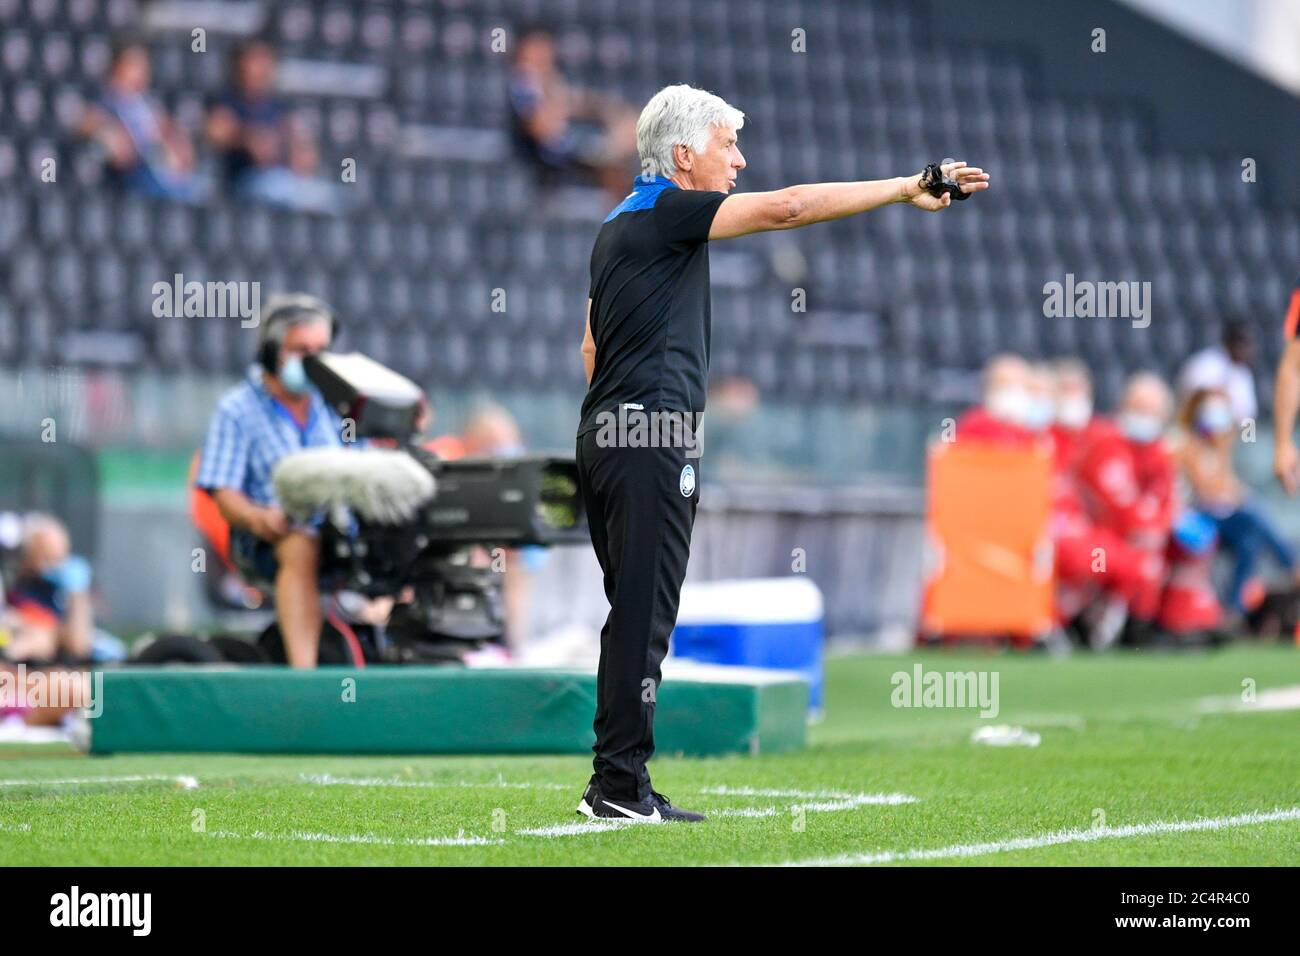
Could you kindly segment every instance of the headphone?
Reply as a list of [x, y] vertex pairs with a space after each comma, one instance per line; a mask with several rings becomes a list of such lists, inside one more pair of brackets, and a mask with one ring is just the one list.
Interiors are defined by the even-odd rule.
[[273, 375], [277, 373], [279, 353], [287, 330], [291, 327], [306, 321], [325, 319], [330, 323], [331, 344], [339, 332], [339, 322], [335, 314], [323, 300], [311, 295], [300, 293], [273, 295], [260, 311], [259, 338], [257, 361], [262, 368]]

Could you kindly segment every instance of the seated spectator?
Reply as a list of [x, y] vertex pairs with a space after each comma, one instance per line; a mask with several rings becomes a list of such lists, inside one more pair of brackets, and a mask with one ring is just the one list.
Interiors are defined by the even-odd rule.
[[489, 402], [474, 409], [466, 420], [459, 433], [450, 433], [434, 437], [424, 442], [424, 447], [444, 459], [453, 460], [464, 458], [499, 457], [508, 458], [523, 455], [524, 447], [518, 426], [511, 414], [501, 406]]
[[1179, 463], [1188, 483], [1194, 508], [1214, 521], [1220, 545], [1233, 556], [1233, 566], [1226, 603], [1237, 613], [1245, 613], [1245, 593], [1264, 551], [1268, 551], [1293, 579], [1298, 571], [1296, 552], [1281, 536], [1265, 515], [1249, 503], [1247, 491], [1235, 472], [1233, 455], [1237, 433], [1236, 416], [1226, 392], [1215, 389], [1199, 389], [1192, 394], [1184, 405], [1180, 418], [1184, 433], [1184, 440], [1179, 450]]
[[525, 449], [519, 428], [512, 415], [503, 407], [493, 404], [486, 404], [477, 408], [466, 421], [461, 433], [467, 458], [494, 457], [510, 458], [522, 455]]
[[1055, 549], [1058, 622], [1075, 630], [1093, 649], [1104, 649], [1116, 641], [1128, 617], [1131, 603], [1146, 594], [1148, 603], [1157, 583], [1151, 579], [1157, 568], [1150, 563], [1145, 553], [1129, 544], [1122, 534], [1095, 522], [1086, 502], [1100, 496], [1088, 483], [1097, 477], [1084, 469], [1085, 453], [1119, 437], [1112, 424], [1093, 414], [1092, 382], [1086, 366], [1075, 360], [1063, 360], [1054, 367], [1053, 473], [1051, 530]]
[[514, 119], [514, 137], [521, 151], [547, 175], [575, 169], [594, 177], [614, 198], [621, 198], [628, 193], [630, 177], [636, 173], [636, 125], [638, 114], [619, 98], [569, 86], [557, 66], [554, 41], [546, 30], [530, 27], [521, 32], [515, 47], [508, 92]]
[[313, 176], [317, 167], [316, 148], [300, 121], [274, 92], [277, 65], [274, 50], [266, 41], [254, 40], [237, 47], [231, 62], [230, 89], [215, 102], [207, 116], [206, 131], [208, 139], [221, 154], [226, 178], [235, 193], [258, 201], [307, 211], [334, 212], [341, 207], [341, 195], [336, 185]]
[[1130, 535], [1139, 546], [1159, 551], [1165, 545], [1176, 509], [1175, 464], [1171, 448], [1163, 437], [1172, 417], [1172, 394], [1162, 379], [1151, 373], [1140, 372], [1132, 376], [1125, 385], [1118, 422], [1126, 442], [1132, 469], [1135, 496], [1127, 508], [1118, 513], [1128, 526]]
[[[425, 447], [445, 459], [470, 458], [516, 458], [526, 452], [521, 433], [513, 416], [504, 407], [489, 403], [474, 409], [458, 434], [441, 436], [426, 443]], [[546, 548], [534, 546], [506, 550], [502, 588], [505, 616], [505, 633], [506, 651], [511, 656], [518, 656], [526, 642], [534, 575], [546, 564]], [[470, 560], [477, 566], [489, 566], [494, 558], [485, 549], [476, 546]], [[489, 651], [479, 660], [489, 660], [496, 651]]]
[[59, 520], [49, 515], [33, 514], [26, 519], [16, 578], [5, 594], [12, 631], [3, 655], [12, 661], [81, 663], [91, 660], [95, 633], [90, 595], [91, 569], [85, 558], [72, 553], [68, 532]]
[[[44, 674], [50, 691], [44, 700], [16, 701], [9, 695], [0, 696], [0, 742], [46, 743], [71, 740], [81, 708], [94, 702], [94, 686], [91, 676], [83, 671], [43, 667], [38, 670]], [[21, 672], [0, 653], [0, 678], [12, 682], [14, 686], [31, 678], [33, 668], [24, 663], [25, 673]], [[0, 632], [8, 627], [0, 611]]]
[[1053, 423], [1051, 427], [1053, 442], [1059, 448], [1058, 457], [1071, 463], [1090, 432], [1104, 423], [1094, 415], [1094, 401], [1091, 375], [1086, 365], [1076, 359], [1063, 359], [1056, 362], [1052, 368], [1053, 400]]
[[1035, 399], [1030, 388], [1031, 370], [1029, 365], [1017, 355], [1004, 354], [993, 357], [985, 366], [982, 382], [982, 404], [966, 411], [956, 422], [956, 440], [961, 441], [970, 440], [1010, 446], [1022, 446], [1032, 444], [1036, 437], [1030, 426], [1035, 417], [1031, 407]]
[[177, 123], [163, 112], [148, 93], [151, 78], [148, 49], [142, 42], [131, 40], [119, 43], [112, 55], [103, 92], [98, 101], [87, 108], [81, 123], [81, 134], [102, 146], [106, 153], [109, 167], [114, 177], [124, 188], [150, 196], [192, 202], [200, 202], [207, 191], [204, 182], [194, 174], [194, 154], [188, 139]]
[[[1162, 380], [1150, 373], [1137, 373], [1126, 382], [1118, 417], [1119, 428], [1096, 427], [1083, 445], [1075, 466], [1080, 492], [1093, 525], [1121, 544], [1094, 556], [1110, 572], [1126, 579], [1127, 611], [1130, 634], [1151, 631], [1159, 613], [1165, 575], [1165, 557], [1176, 507], [1173, 454], [1162, 436], [1171, 414], [1172, 397]], [[1119, 635], [1103, 634], [1093, 645], [1106, 646]]]
[[1034, 363], [1029, 366], [1026, 382], [1028, 397], [1025, 422], [1026, 427], [1035, 434], [1047, 434], [1055, 418], [1055, 376], [1051, 367], [1040, 363]]
[[1251, 365], [1255, 354], [1254, 339], [1248, 324], [1240, 320], [1231, 320], [1225, 326], [1221, 344], [1207, 347], [1191, 355], [1181, 369], [1178, 380], [1179, 400], [1185, 403], [1197, 390], [1210, 389], [1222, 391], [1226, 395], [1236, 422], [1256, 418], [1257, 402]]

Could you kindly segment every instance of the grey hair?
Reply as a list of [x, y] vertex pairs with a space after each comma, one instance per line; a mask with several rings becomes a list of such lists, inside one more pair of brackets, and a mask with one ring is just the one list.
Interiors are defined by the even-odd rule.
[[717, 95], [683, 84], [666, 86], [651, 98], [641, 113], [636, 127], [637, 147], [644, 171], [648, 175], [672, 176], [678, 169], [672, 151], [676, 145], [686, 145], [695, 152], [702, 152], [708, 147], [712, 129], [718, 127], [740, 130], [744, 123], [744, 114]]
[[259, 309], [259, 342], [271, 340], [281, 341], [289, 328], [297, 325], [321, 322], [333, 325], [334, 317], [331, 308], [320, 298], [304, 293], [274, 293]]

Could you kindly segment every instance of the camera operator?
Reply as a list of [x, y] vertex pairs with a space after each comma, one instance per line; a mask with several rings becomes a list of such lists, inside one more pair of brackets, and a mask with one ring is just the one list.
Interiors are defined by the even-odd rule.
[[260, 312], [258, 360], [250, 366], [246, 379], [223, 396], [214, 413], [202, 451], [196, 486], [210, 494], [231, 527], [230, 552], [238, 567], [250, 569], [257, 578], [273, 581], [277, 617], [289, 665], [305, 669], [316, 666], [322, 620], [318, 580], [319, 552], [318, 522], [299, 524], [291, 522], [277, 504], [271, 474], [280, 458], [305, 448], [361, 446], [345, 439], [342, 421], [306, 376], [302, 358], [328, 348], [337, 330], [337, 321], [325, 302], [305, 294], [272, 296]]

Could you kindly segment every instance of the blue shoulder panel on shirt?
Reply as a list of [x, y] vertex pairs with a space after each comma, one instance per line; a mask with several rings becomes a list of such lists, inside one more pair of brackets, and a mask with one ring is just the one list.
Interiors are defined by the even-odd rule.
[[609, 214], [603, 222], [608, 223], [622, 213], [652, 208], [666, 188], [680, 188], [670, 180], [661, 176], [656, 176], [651, 179], [639, 176], [634, 179], [632, 192], [617, 206]]

